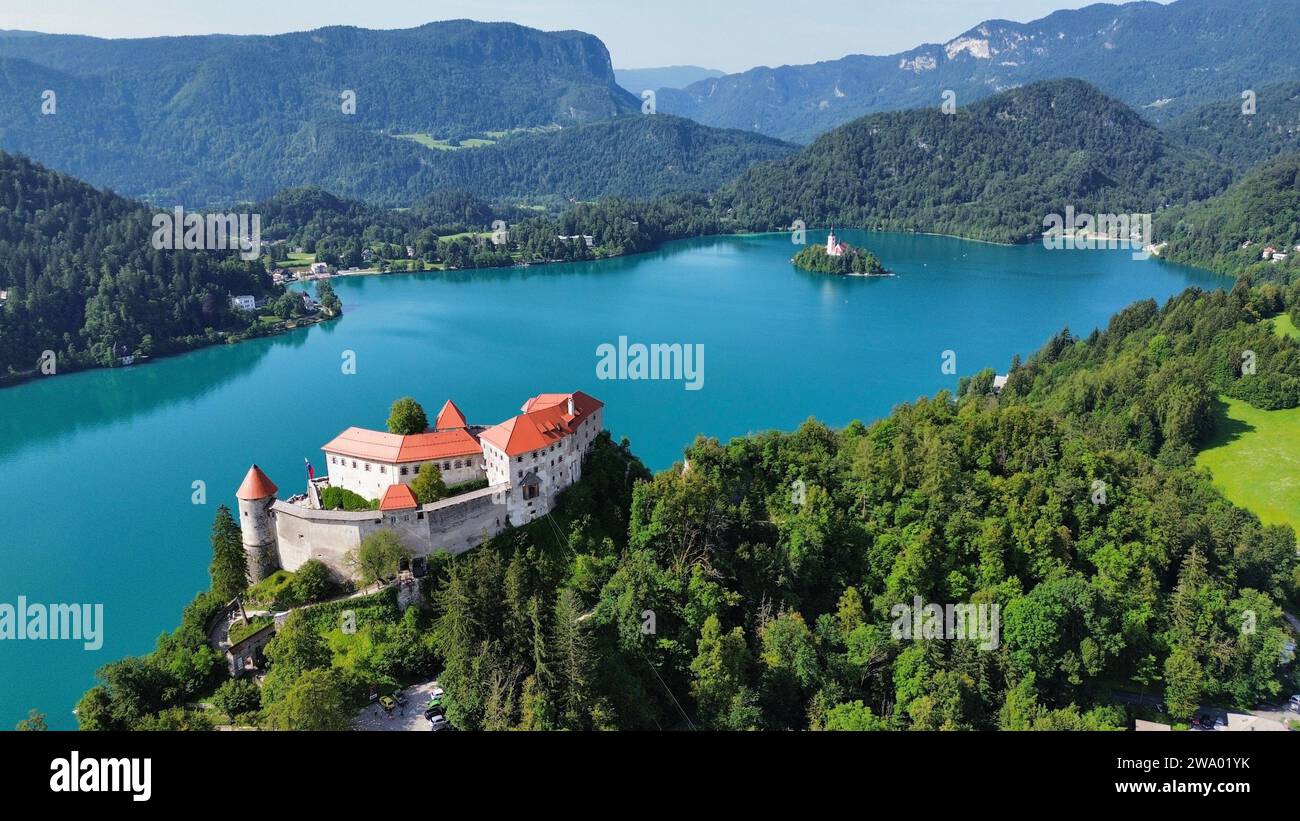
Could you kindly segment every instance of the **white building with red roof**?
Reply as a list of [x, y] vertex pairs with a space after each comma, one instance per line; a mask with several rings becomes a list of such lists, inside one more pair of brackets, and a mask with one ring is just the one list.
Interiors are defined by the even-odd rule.
[[[561, 491], [581, 479], [583, 459], [603, 428], [603, 403], [582, 391], [538, 395], [525, 402], [520, 413], [494, 426], [471, 425], [453, 401], [444, 403], [432, 430], [407, 436], [350, 426], [323, 447], [329, 476], [314, 479], [308, 493], [285, 500], [277, 500], [278, 487], [255, 465], [237, 493], [245, 548], [249, 555], [250, 576], [257, 582], [278, 567], [293, 571], [310, 559], [322, 560], [338, 577], [351, 577], [355, 571], [348, 558], [365, 537], [381, 529], [395, 532], [414, 558], [440, 551], [464, 552], [512, 525], [521, 525], [551, 511]], [[448, 487], [478, 480], [488, 486], [459, 492], [436, 502], [421, 505], [409, 485], [425, 462], [437, 464]], [[321, 510], [319, 490], [325, 486], [345, 488], [379, 504], [373, 510]]]
[[839, 241], [832, 228], [827, 238], [826, 253], [830, 256], [840, 256], [852, 250], [852, 246], [846, 243]]
[[330, 486], [344, 488], [371, 500], [381, 498], [389, 487], [396, 484], [409, 484], [415, 477], [423, 463], [432, 462], [440, 468], [444, 482], [449, 486], [482, 479], [485, 475], [481, 448], [477, 439], [465, 428], [401, 435], [350, 426], [323, 447]]
[[581, 478], [582, 460], [597, 435], [603, 428], [603, 403], [580, 391], [569, 394], [541, 394], [524, 402], [520, 414], [483, 431], [479, 437], [489, 486], [507, 485], [512, 491], [507, 498], [507, 510], [513, 523], [522, 524], [550, 511], [555, 495]]

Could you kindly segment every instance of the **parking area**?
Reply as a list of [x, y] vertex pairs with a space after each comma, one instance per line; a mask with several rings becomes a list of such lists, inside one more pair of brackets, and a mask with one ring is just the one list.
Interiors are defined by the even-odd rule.
[[408, 687], [394, 694], [395, 698], [399, 693], [406, 699], [404, 704], [399, 703], [387, 713], [378, 702], [373, 702], [357, 715], [353, 723], [354, 729], [362, 731], [429, 731], [430, 725], [423, 715], [424, 708], [429, 700], [436, 685], [436, 681], [430, 681]]

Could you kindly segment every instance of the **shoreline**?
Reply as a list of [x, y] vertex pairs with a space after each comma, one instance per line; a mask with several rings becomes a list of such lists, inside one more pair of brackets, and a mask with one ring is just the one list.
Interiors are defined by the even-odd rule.
[[98, 365], [57, 370], [54, 374], [42, 375], [39, 369], [13, 374], [0, 375], [0, 392], [32, 382], [52, 377], [105, 370], [119, 370], [139, 367], [155, 361], [166, 359], [221, 345], [235, 345], [249, 341], [282, 335], [337, 319], [342, 317], [341, 313], [333, 316], [299, 319], [293, 327], [287, 327], [283, 322], [267, 331], [233, 340], [225, 338], [164, 353], [157, 353], [140, 357], [130, 365]]

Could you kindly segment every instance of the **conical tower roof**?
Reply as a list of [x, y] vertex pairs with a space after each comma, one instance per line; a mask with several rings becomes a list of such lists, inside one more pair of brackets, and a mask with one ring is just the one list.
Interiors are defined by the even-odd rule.
[[238, 499], [249, 501], [273, 497], [277, 494], [278, 488], [257, 465], [252, 464], [236, 494]]

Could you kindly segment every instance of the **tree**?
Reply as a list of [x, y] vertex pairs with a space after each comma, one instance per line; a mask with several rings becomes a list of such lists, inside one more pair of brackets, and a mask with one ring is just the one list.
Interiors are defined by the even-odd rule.
[[387, 424], [387, 428], [390, 433], [401, 435], [415, 434], [424, 432], [428, 427], [427, 415], [421, 405], [413, 398], [408, 396], [398, 399], [392, 404]]
[[248, 567], [240, 530], [234, 521], [229, 508], [223, 504], [218, 508], [212, 529], [211, 540], [213, 558], [210, 567], [211, 589], [223, 602], [228, 601], [248, 588]]
[[294, 682], [282, 699], [271, 705], [267, 711], [267, 723], [271, 728], [281, 730], [328, 731], [345, 730], [349, 728], [353, 712], [349, 707], [348, 688], [341, 672], [334, 669], [313, 669], [305, 672]]
[[44, 731], [48, 730], [45, 714], [34, 708], [28, 712], [28, 717], [17, 724], [15, 729], [19, 731]]
[[232, 718], [255, 712], [261, 708], [261, 695], [259, 687], [248, 679], [228, 679], [218, 689], [212, 698], [213, 703], [220, 709]]
[[361, 541], [361, 545], [354, 551], [349, 551], [345, 558], [357, 572], [363, 584], [368, 585], [393, 577], [397, 574], [402, 560], [408, 556], [409, 552], [401, 542], [396, 533], [387, 529], [374, 532]]
[[333, 578], [327, 566], [318, 559], [309, 559], [294, 574], [289, 584], [293, 601], [300, 604], [317, 601], [327, 597], [334, 587]]
[[736, 626], [728, 633], [724, 633], [717, 615], [710, 615], [705, 621], [698, 644], [698, 652], [690, 667], [692, 674], [691, 693], [697, 703], [702, 721], [710, 728], [739, 730], [750, 728], [728, 725], [733, 705], [745, 695], [747, 675], [751, 657], [742, 628]]
[[592, 675], [594, 661], [590, 639], [582, 623], [583, 609], [577, 593], [571, 589], [567, 588], [560, 591], [556, 601], [550, 654], [554, 661], [554, 700], [562, 725], [570, 729], [584, 729], [590, 716]]
[[828, 710], [823, 725], [823, 729], [829, 731], [879, 731], [888, 729], [887, 722], [873, 714], [872, 710], [859, 700], [836, 705]]
[[329, 665], [331, 661], [331, 652], [327, 643], [312, 627], [300, 609], [292, 612], [284, 624], [279, 627], [274, 638], [266, 645], [265, 654], [271, 665], [263, 686], [262, 698], [264, 702], [273, 702], [284, 696], [298, 677], [307, 670], [321, 668]]
[[410, 488], [420, 504], [428, 504], [446, 497], [448, 493], [447, 487], [442, 477], [440, 468], [434, 462], [426, 462], [421, 465], [417, 474], [411, 483]]
[[1176, 647], [1165, 662], [1164, 673], [1166, 683], [1165, 700], [1170, 715], [1176, 719], [1187, 720], [1193, 716], [1199, 705], [1204, 681], [1202, 666], [1191, 651], [1182, 647]]

